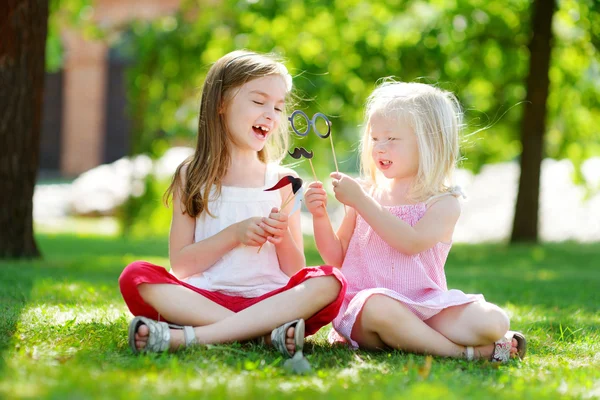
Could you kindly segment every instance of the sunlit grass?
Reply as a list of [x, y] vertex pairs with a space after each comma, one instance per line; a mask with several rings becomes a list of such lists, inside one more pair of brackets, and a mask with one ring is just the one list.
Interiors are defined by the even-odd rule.
[[[231, 398], [368, 399], [425, 398], [439, 399], [488, 398], [587, 398], [600, 396], [600, 273], [597, 267], [600, 246], [573, 243], [509, 247], [499, 245], [455, 246], [447, 265], [449, 286], [473, 293], [483, 293], [487, 299], [504, 307], [510, 315], [513, 327], [524, 332], [529, 340], [529, 356], [523, 361], [500, 366], [488, 363], [428, 358], [396, 351], [373, 353], [329, 347], [326, 340], [327, 327], [309, 340], [307, 353], [315, 371], [307, 376], [291, 376], [280, 367], [281, 359], [275, 351], [250, 344], [238, 344], [200, 347], [173, 354], [133, 357], [127, 345], [126, 330], [130, 316], [118, 290], [117, 279], [122, 268], [134, 259], [144, 259], [163, 265], [168, 264], [166, 239], [126, 240], [110, 237], [80, 237], [65, 235], [42, 235], [37, 238], [45, 255], [44, 261], [0, 262], [0, 398], [118, 398], [179, 397], [199, 399]], [[307, 250], [309, 264], [321, 263], [313, 247]]]

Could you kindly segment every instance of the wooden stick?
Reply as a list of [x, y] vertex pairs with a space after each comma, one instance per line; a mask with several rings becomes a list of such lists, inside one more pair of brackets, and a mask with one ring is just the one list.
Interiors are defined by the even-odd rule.
[[314, 167], [312, 163], [312, 161], [310, 158], [308, 159], [312, 170], [315, 181], [318, 181]]
[[330, 137], [330, 142], [334, 159], [335, 166], [336, 168], [336, 172], [340, 173], [339, 172], [336, 156], [334, 148], [333, 139], [332, 141], [332, 136], [330, 133], [329, 139]]
[[293, 196], [294, 195], [293, 191], [293, 189], [282, 204], [280, 208], [280, 211], [284, 210], [283, 209], [289, 202]]
[[[334, 159], [334, 161], [336, 168], [336, 172], [339, 173], [339, 171], [336, 156], [334, 148], [333, 139], [332, 141], [332, 136], [330, 133], [329, 139], [330, 137], [330, 142]], [[347, 212], [344, 204], [343, 207], [345, 215], [347, 214]]]
[[[295, 197], [293, 191], [294, 190], [292, 190], [283, 203], [280, 208], [280, 212], [282, 211], [285, 206], [289, 203], [289, 201]], [[257, 252], [258, 254], [261, 250], [264, 244], [258, 248]]]
[[[283, 208], [289, 204], [289, 202], [295, 198], [295, 193], [294, 195], [293, 190], [283, 204], [282, 203], [281, 210], [283, 210]], [[291, 198], [290, 196], [291, 194]]]

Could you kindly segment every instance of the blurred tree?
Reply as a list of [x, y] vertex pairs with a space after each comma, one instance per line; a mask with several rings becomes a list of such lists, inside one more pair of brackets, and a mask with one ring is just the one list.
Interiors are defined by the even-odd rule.
[[551, 53], [551, 48], [553, 40], [552, 29], [552, 19], [556, 9], [556, 0], [535, 0], [533, 11], [532, 35], [529, 47], [530, 52], [529, 71], [527, 79], [527, 95], [521, 130], [522, 153], [520, 159], [520, 179], [511, 238], [511, 242], [529, 241], [538, 242], [538, 237], [539, 192], [540, 188], [541, 165], [544, 149], [544, 135], [546, 131], [546, 105], [549, 89], [549, 73]]
[[[429, 1], [407, 0], [381, 1], [254, 1], [224, 0], [217, 5], [203, 0], [187, 0], [178, 15], [132, 25], [129, 46], [137, 62], [129, 74], [131, 107], [136, 123], [136, 142], [139, 150], [161, 153], [174, 138], [180, 137], [191, 142], [195, 134], [199, 89], [209, 65], [230, 50], [244, 48], [284, 55], [302, 99], [299, 106], [309, 112], [321, 111], [333, 118], [336, 145], [345, 170], [353, 170], [364, 101], [379, 78], [392, 75], [402, 80], [435, 83], [456, 93], [464, 104], [468, 123], [466, 133], [478, 131], [464, 140], [465, 167], [477, 171], [483, 164], [518, 158], [521, 148], [518, 131], [527, 90], [525, 84], [528, 70], [531, 9], [530, 0], [486, 1], [481, 0]], [[600, 154], [600, 147], [591, 134], [597, 132], [600, 115], [592, 110], [598, 105], [598, 50], [589, 44], [600, 37], [597, 26], [598, 13], [592, 0], [559, 0], [557, 47], [560, 57], [552, 60], [548, 123], [549, 135], [546, 153], [553, 158], [569, 157], [577, 165], [592, 154]], [[333, 166], [325, 142], [311, 135], [301, 144], [316, 150], [314, 161], [323, 174]], [[557, 95], [574, 103], [577, 107], [556, 106]], [[582, 151], [574, 149], [571, 143], [580, 143]], [[581, 109], [590, 110], [585, 117], [580, 116]]]
[[[533, 30], [533, 0], [488, 1], [484, 0], [370, 0], [260, 0], [184, 0], [177, 15], [131, 24], [120, 45], [136, 62], [128, 72], [130, 111], [133, 121], [134, 153], [144, 152], [158, 157], [172, 144], [192, 144], [196, 133], [198, 100], [203, 79], [210, 64], [229, 51], [244, 48], [284, 55], [300, 97], [298, 106], [310, 114], [320, 110], [331, 117], [338, 158], [341, 170], [356, 171], [357, 149], [364, 101], [380, 78], [390, 75], [402, 80], [434, 83], [456, 93], [464, 106], [467, 124], [463, 150], [463, 166], [477, 172], [484, 164], [517, 159], [523, 151], [518, 128], [523, 126], [528, 93], [527, 80], [532, 53], [528, 46]], [[555, 40], [550, 61], [546, 124], [542, 153], [546, 157], [571, 159], [576, 168], [575, 179], [584, 182], [579, 168], [585, 159], [600, 154], [599, 132], [600, 120], [600, 67], [598, 47], [600, 40], [600, 3], [596, 0], [558, 0], [553, 27]], [[328, 142], [310, 135], [297, 144], [315, 150], [314, 164], [322, 180], [334, 168]], [[85, 13], [70, 13], [92, 19], [94, 7], [88, 6]], [[307, 165], [299, 165], [306, 175], [311, 175]]]
[[38, 165], [39, 145], [43, 93], [48, 12], [48, 0], [6, 0], [0, 4], [0, 94], [0, 174], [0, 250], [0, 258], [22, 258], [36, 257], [40, 255], [33, 235], [32, 199]]

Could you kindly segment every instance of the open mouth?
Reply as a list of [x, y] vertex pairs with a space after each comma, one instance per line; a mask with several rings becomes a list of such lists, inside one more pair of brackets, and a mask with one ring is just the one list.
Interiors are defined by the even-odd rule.
[[389, 168], [393, 163], [391, 162], [393, 161], [385, 160], [379, 160], [379, 164], [380, 168], [385, 169]]
[[252, 128], [255, 134], [258, 138], [262, 140], [266, 139], [267, 136], [270, 130], [268, 127], [258, 125], [254, 125]]

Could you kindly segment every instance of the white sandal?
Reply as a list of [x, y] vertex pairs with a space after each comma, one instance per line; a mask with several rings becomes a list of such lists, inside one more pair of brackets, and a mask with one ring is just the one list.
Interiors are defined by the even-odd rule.
[[512, 340], [513, 338], [517, 340], [517, 356], [521, 359], [525, 358], [527, 347], [527, 342], [523, 334], [519, 332], [512, 331], [508, 331], [503, 338], [494, 343], [495, 347], [491, 359], [492, 362], [506, 362], [510, 360], [510, 350], [512, 346]]
[[[170, 329], [182, 329], [184, 334], [185, 342], [185, 347], [191, 346], [197, 343], [193, 327], [189, 326], [182, 326], [154, 320], [145, 317], [139, 316], [132, 319], [129, 325], [128, 339], [130, 347], [135, 355], [144, 352], [151, 352], [160, 353], [168, 350], [170, 343]], [[146, 325], [149, 330], [148, 339], [146, 345], [143, 349], [137, 349], [135, 335], [141, 325]]]
[[[508, 331], [502, 338], [494, 343], [494, 350], [490, 360], [493, 362], [506, 362], [510, 360], [510, 351], [512, 347], [512, 340], [513, 338], [517, 340], [517, 348], [518, 352], [517, 354], [520, 359], [524, 359], [527, 348], [527, 343], [526, 339], [522, 333], [513, 331]], [[471, 346], [466, 346], [465, 359], [471, 361], [475, 359], [474, 354], [474, 348]]]

